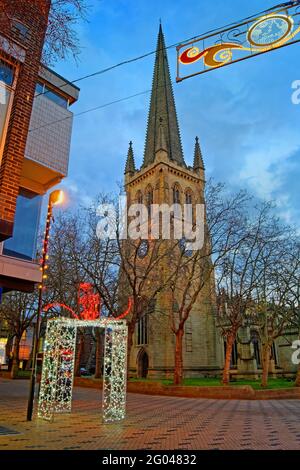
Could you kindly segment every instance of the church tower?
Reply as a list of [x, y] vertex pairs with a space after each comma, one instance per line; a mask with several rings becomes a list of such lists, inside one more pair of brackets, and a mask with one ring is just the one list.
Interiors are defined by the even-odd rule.
[[[125, 169], [125, 187], [128, 203], [164, 204], [185, 203], [204, 204], [205, 170], [198, 137], [196, 136], [193, 166], [187, 166], [184, 159], [176, 110], [163, 32], [160, 25], [158, 37], [150, 105], [143, 163], [140, 169], [136, 169], [132, 142], [130, 142]], [[163, 378], [172, 377], [174, 368], [175, 335], [171, 330], [168, 318], [168, 311], [174, 308], [167, 293], [162, 291], [156, 298], [155, 313], [142, 317], [137, 326], [129, 362], [130, 374], [139, 377], [148, 377]], [[215, 323], [215, 298], [212, 280], [211, 284], [201, 291], [185, 325], [183, 353], [184, 377], [195, 377], [218, 374], [220, 370], [220, 344]]]

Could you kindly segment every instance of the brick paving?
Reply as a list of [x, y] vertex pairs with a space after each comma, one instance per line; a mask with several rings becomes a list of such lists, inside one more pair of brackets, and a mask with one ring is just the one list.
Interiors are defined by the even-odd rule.
[[[0, 379], [0, 450], [77, 449], [93, 450], [98, 449], [112, 450], [121, 449], [167, 450], [182, 449], [186, 450], [219, 449], [250, 450], [257, 449], [276, 450], [300, 450], [300, 400], [262, 401], [220, 400], [197, 399], [128, 394], [127, 418], [123, 422], [116, 424], [103, 424], [101, 420], [101, 392], [94, 389], [75, 388], [72, 414], [56, 415], [53, 423], [37, 419], [29, 423], [25, 419], [29, 381], [13, 381]], [[9, 428], [10, 434], [3, 434], [3, 428]]]

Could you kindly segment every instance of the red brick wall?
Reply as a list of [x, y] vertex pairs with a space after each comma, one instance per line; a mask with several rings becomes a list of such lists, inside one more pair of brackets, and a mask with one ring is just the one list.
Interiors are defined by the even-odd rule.
[[[8, 38], [17, 42], [26, 50], [26, 57], [24, 63], [18, 63], [18, 69], [19, 73], [9, 123], [0, 170], [0, 241], [12, 236], [16, 202], [19, 190], [19, 186], [32, 108], [36, 83], [37, 82], [41, 56], [47, 24], [50, 0], [0, 0], [1, 26], [1, 34]], [[20, 21], [29, 28], [28, 39], [20, 41], [20, 37], [11, 29], [11, 21], [7, 20], [6, 14]]]

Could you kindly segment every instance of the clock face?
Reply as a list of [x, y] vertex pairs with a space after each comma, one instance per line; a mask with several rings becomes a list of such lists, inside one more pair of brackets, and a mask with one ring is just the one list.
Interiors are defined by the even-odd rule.
[[191, 257], [193, 254], [193, 250], [189, 249], [187, 249], [187, 241], [184, 237], [179, 241], [179, 245], [180, 249], [184, 255], [184, 256]]
[[293, 19], [287, 16], [283, 15], [271, 15], [262, 19], [257, 22], [249, 29], [248, 34], [248, 41], [253, 45], [259, 47], [268, 47], [272, 45], [275, 45], [283, 40], [289, 35], [293, 28]]
[[139, 246], [138, 250], [138, 254], [139, 258], [143, 258], [147, 255], [149, 247], [148, 241], [146, 240], [142, 240]]

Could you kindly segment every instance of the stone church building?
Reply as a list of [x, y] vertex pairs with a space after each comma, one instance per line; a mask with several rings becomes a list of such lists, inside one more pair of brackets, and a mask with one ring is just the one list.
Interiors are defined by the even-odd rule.
[[[158, 38], [147, 128], [143, 163], [140, 169], [136, 168], [133, 152], [132, 143], [130, 143], [125, 170], [125, 188], [129, 204], [134, 202], [139, 203], [171, 204], [176, 203], [204, 203], [205, 170], [198, 138], [196, 138], [195, 145], [193, 167], [188, 166], [185, 161], [181, 143], [180, 133], [173, 93], [163, 32], [160, 25]], [[216, 324], [216, 302], [213, 281], [201, 291], [185, 325], [183, 349], [184, 377], [219, 376], [223, 367], [225, 346]], [[144, 315], [136, 326], [129, 366], [129, 375], [140, 377], [172, 378], [174, 369], [175, 336], [171, 330], [168, 318], [158, 313], [172, 308], [167, 295], [161, 293], [157, 296], [155, 311], [152, 315]], [[257, 332], [248, 328], [240, 331], [232, 355], [232, 375], [254, 377], [258, 374], [261, 363], [260, 345]], [[275, 374], [294, 371], [290, 362], [291, 341], [287, 338], [282, 338], [274, 345], [270, 372]], [[147, 255], [147, 241], [141, 250], [141, 258]]]

